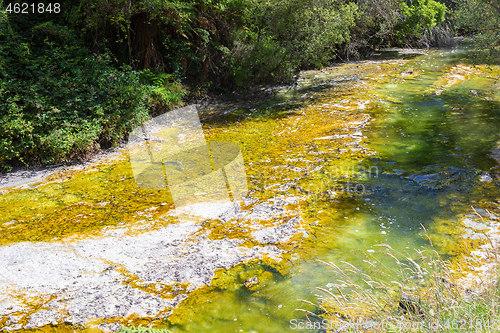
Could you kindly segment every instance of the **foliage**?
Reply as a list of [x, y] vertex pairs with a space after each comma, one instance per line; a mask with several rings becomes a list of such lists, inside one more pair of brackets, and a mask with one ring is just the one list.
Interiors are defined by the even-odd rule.
[[187, 77], [202, 84], [212, 75], [212, 79], [223, 81], [227, 74], [224, 62], [232, 45], [231, 33], [238, 18], [238, 13], [242, 0], [226, 0], [222, 1], [202, 0], [193, 1], [183, 0], [170, 1], [158, 0], [153, 1], [137, 0], [118, 0], [111, 2], [104, 0], [83, 0], [81, 19], [88, 41], [96, 51], [110, 49], [119, 63], [127, 64], [137, 69], [156, 69], [173, 74], [177, 77]]
[[368, 55], [372, 50], [384, 45], [388, 46], [393, 44], [395, 38], [394, 34], [396, 24], [398, 24], [402, 17], [398, 0], [381, 0], [377, 1], [367, 0], [356, 0], [359, 14], [355, 23], [350, 32], [351, 38], [343, 45], [341, 50], [342, 56], [348, 58], [351, 56], [359, 57]]
[[356, 0], [358, 11], [356, 22], [350, 30], [350, 39], [340, 47], [339, 52], [343, 58], [366, 56], [379, 47], [405, 46], [426, 47], [430, 45], [439, 45], [448, 44], [451, 37], [448, 27], [439, 25], [444, 21], [446, 9], [445, 5], [432, 0], [405, 1], [401, 0]]
[[406, 41], [412, 38], [420, 36], [423, 32], [432, 28], [444, 21], [446, 10], [446, 6], [443, 4], [433, 0], [399, 0], [401, 11], [403, 18], [396, 27], [396, 35], [398, 39], [398, 43], [402, 44]]
[[237, 84], [242, 85], [250, 80], [261, 83], [272, 81], [279, 82], [289, 82], [296, 71], [301, 68], [310, 67], [321, 67], [335, 58], [336, 46], [349, 40], [349, 28], [354, 25], [357, 7], [354, 3], [348, 3], [340, 1], [313, 1], [287, 0], [283, 1], [261, 0], [252, 0], [247, 3], [243, 13], [243, 25], [237, 32], [232, 62], [233, 74]]
[[211, 80], [216, 84], [211, 87], [221, 87], [246, 86], [257, 83], [290, 82], [297, 71], [304, 68], [321, 67], [340, 55], [366, 53], [380, 45], [403, 45], [408, 42], [418, 40], [426, 29], [431, 29], [443, 20], [446, 7], [433, 0], [381, 0], [377, 1], [357, 0], [283, 0], [228, 0], [222, 1], [200, 0], [193, 1], [181, 0], [168, 1], [118, 0], [111, 2], [103, 0], [85, 0], [81, 6], [81, 19], [87, 40], [96, 51], [111, 50], [117, 61], [139, 69], [155, 69], [173, 74], [176, 78], [183, 77], [202, 86]]
[[107, 55], [91, 55], [82, 45], [71, 29], [48, 21], [42, 23], [29, 21], [21, 17], [7, 15], [6, 11], [0, 11], [0, 18], [0, 115], [0, 168], [8, 168], [17, 163], [55, 163], [83, 156], [98, 145], [110, 146], [122, 138], [134, 127], [138, 125], [148, 117], [148, 108], [146, 97], [147, 90], [139, 81], [138, 73], [128, 68], [116, 69], [110, 66]]
[[148, 87], [148, 93], [151, 105], [153, 105], [154, 113], [161, 113], [173, 109], [182, 105], [183, 99], [187, 93], [186, 89], [179, 83], [181, 82], [175, 80], [173, 75], [161, 72], [156, 73], [148, 69], [141, 71], [140, 78], [140, 82], [144, 84]]
[[146, 119], [151, 108], [157, 113], [179, 106], [190, 90], [192, 96], [208, 88], [226, 92], [256, 84], [291, 83], [298, 70], [324, 66], [335, 59], [366, 55], [378, 47], [442, 45], [449, 39], [450, 30], [442, 24], [446, 11], [444, 3], [455, 9], [455, 19], [446, 23], [458, 25], [460, 31], [477, 34], [480, 49], [488, 46], [490, 59], [498, 58], [499, 23], [500, 13], [496, 0], [276, 0], [61, 0], [61, 14], [30, 15], [10, 14], [0, 10], [0, 113], [0, 169], [18, 163], [52, 163], [69, 160], [84, 155], [100, 145], [106, 147], [115, 144], [133, 127]]
[[483, 51], [476, 54], [476, 61], [484, 61], [492, 63], [496, 63], [500, 62], [500, 5], [497, 0], [459, 0], [459, 5], [455, 14], [455, 18], [457, 22], [459, 32], [466, 35], [474, 35], [475, 49]]

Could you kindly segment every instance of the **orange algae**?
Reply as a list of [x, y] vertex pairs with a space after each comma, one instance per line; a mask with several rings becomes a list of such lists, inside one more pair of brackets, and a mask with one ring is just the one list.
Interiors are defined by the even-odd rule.
[[[0, 245], [16, 242], [27, 241], [45, 241], [59, 239], [70, 235], [81, 234], [97, 234], [103, 227], [127, 224], [143, 220], [151, 220], [163, 215], [172, 208], [171, 197], [169, 192], [165, 190], [161, 191], [141, 188], [136, 185], [128, 161], [124, 160], [111, 165], [102, 165], [89, 170], [73, 172], [71, 176], [66, 176], [59, 182], [50, 181], [32, 188], [13, 191], [3, 194], [0, 201], [0, 209], [3, 213], [0, 219]], [[157, 209], [145, 211], [152, 207], [158, 207]], [[147, 213], [137, 214], [142, 211]]]

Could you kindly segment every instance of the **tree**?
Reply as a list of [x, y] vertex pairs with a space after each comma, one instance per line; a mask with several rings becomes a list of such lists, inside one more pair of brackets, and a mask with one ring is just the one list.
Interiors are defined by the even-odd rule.
[[475, 46], [480, 52], [476, 53], [476, 60], [484, 61], [494, 63], [500, 62], [500, 3], [496, 0], [459, 0], [460, 6], [456, 13], [456, 17], [458, 24], [459, 32], [468, 35], [474, 35]]
[[396, 27], [396, 35], [398, 36], [400, 45], [405, 41], [414, 37], [419, 38], [423, 32], [432, 28], [444, 21], [446, 10], [446, 6], [443, 4], [433, 0], [399, 0], [401, 11], [403, 17]]
[[271, 0], [249, 0], [246, 4], [243, 14], [243, 25], [237, 32], [232, 62], [233, 71], [236, 82], [240, 85], [250, 80], [260, 83], [273, 81], [282, 82], [290, 82], [294, 73], [302, 68], [314, 67], [321, 67], [334, 58], [339, 45], [349, 40], [350, 36], [349, 30], [354, 24], [357, 13], [357, 6], [354, 2], [319, 0], [312, 1], [294, 0], [275, 1]]

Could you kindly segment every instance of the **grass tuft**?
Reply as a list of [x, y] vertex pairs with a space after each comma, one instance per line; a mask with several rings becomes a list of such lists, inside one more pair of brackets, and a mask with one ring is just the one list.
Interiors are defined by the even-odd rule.
[[[317, 311], [297, 309], [306, 313], [307, 320], [311, 327], [321, 328], [323, 332], [500, 332], [500, 293], [496, 274], [477, 276], [478, 281], [474, 284], [457, 274], [470, 271], [471, 267], [457, 269], [457, 264], [441, 258], [436, 251], [417, 250], [410, 254], [404, 254], [394, 250], [389, 245], [381, 244], [385, 251], [367, 254], [363, 264], [358, 266], [345, 262], [337, 264], [319, 261], [332, 268], [337, 281], [329, 285], [329, 290], [321, 287], [315, 288], [320, 292], [315, 305]], [[497, 257], [492, 257], [494, 264], [498, 264]]]

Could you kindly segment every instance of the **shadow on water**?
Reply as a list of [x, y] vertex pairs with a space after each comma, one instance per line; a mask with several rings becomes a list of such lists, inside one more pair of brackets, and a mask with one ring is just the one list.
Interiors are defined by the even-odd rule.
[[418, 57], [424, 54], [421, 50], [415, 49], [409, 49], [391, 48], [389, 49], [382, 49], [375, 52], [368, 58], [371, 60], [384, 60], [401, 59], [410, 60]]
[[[323, 71], [307, 71], [305, 77], [299, 77], [298, 81], [288, 86], [263, 88], [254, 91], [247, 96], [247, 106], [238, 106], [208, 115], [202, 116], [206, 125], [220, 125], [229, 126], [234, 123], [244, 120], [250, 120], [254, 119], [259, 121], [274, 120], [294, 115], [293, 111], [315, 103], [314, 94], [318, 93], [334, 88], [342, 92], [342, 95], [346, 95], [346, 90], [349, 90], [349, 86], [363, 79], [363, 73], [345, 71], [341, 68], [346, 62], [341, 62], [337, 66], [333, 65], [330, 68], [331, 72], [326, 75]], [[407, 60], [422, 56], [421, 50], [403, 49], [383, 49], [364, 60], [371, 61], [378, 61], [394, 59], [403, 59]], [[308, 77], [307, 72], [314, 73], [312, 77]], [[353, 90], [352, 94], [356, 94]], [[316, 73], [320, 75], [314, 75]]]

